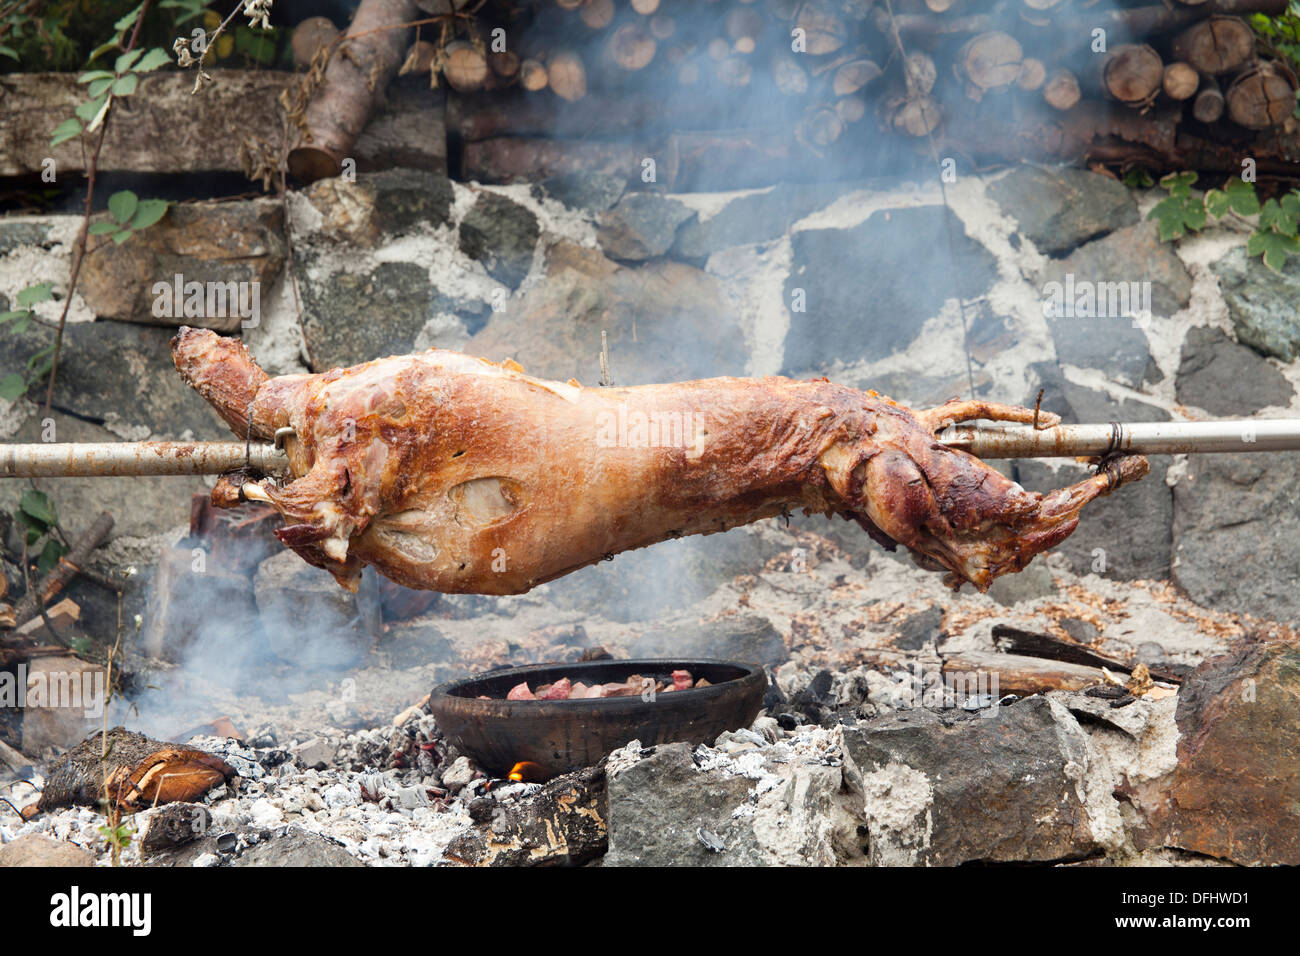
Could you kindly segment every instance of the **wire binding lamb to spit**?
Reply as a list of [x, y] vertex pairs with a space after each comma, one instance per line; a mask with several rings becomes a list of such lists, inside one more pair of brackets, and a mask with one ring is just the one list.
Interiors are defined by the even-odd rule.
[[[276, 534], [283, 543], [354, 591], [365, 564], [406, 587], [459, 593], [516, 594], [620, 552], [687, 535], [712, 533], [797, 510], [848, 517], [889, 550], [902, 543], [921, 567], [944, 572], [953, 589], [967, 581], [985, 591], [996, 576], [1021, 570], [1035, 555], [1060, 543], [1076, 528], [1083, 505], [1148, 472], [1144, 456], [1110, 458], [1088, 479], [1043, 495], [1027, 491], [979, 459], [937, 441], [936, 432], [952, 423], [980, 419], [1031, 424], [1036, 412], [1021, 406], [957, 398], [930, 410], [914, 411], [882, 396], [821, 380], [723, 378], [623, 388], [588, 387], [530, 377], [512, 360], [499, 363], [438, 349], [321, 373], [267, 377], [238, 340], [183, 327], [171, 342], [176, 368], [241, 438], [268, 440], [288, 426], [297, 434], [287, 442], [292, 479], [285, 483], [240, 471], [222, 477], [212, 495], [215, 505], [230, 507], [246, 500], [269, 502], [287, 522]], [[1059, 417], [1042, 411], [1037, 424], [1053, 426]]]

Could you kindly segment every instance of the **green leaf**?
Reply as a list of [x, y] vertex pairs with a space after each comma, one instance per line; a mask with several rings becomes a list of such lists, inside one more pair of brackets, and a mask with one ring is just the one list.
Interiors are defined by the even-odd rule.
[[1223, 190], [1211, 189], [1205, 193], [1205, 210], [1212, 216], [1217, 219], [1221, 218], [1229, 211], [1230, 203], [1227, 193]]
[[98, 97], [104, 94], [115, 82], [113, 78], [109, 77], [95, 80], [91, 82], [88, 88], [88, 94], [92, 97]]
[[1227, 182], [1224, 188], [1231, 210], [1241, 216], [1250, 216], [1260, 213], [1260, 204], [1253, 184], [1234, 177]]
[[141, 73], [151, 72], [166, 64], [171, 62], [172, 58], [168, 51], [161, 48], [156, 47], [149, 50], [144, 56], [133, 68], [134, 72]]
[[91, 63], [103, 54], [119, 47], [119, 42], [116, 36], [93, 50], [89, 56], [87, 62]]
[[15, 373], [9, 373], [0, 378], [0, 397], [6, 401], [13, 402], [27, 391], [27, 385], [22, 376]]
[[135, 23], [141, 12], [145, 4], [143, 2], [131, 12], [117, 21], [114, 25], [114, 29], [120, 34]]
[[112, 83], [112, 93], [116, 96], [130, 96], [135, 92], [138, 84], [138, 77], [134, 74], [128, 74], [118, 79]]
[[104, 220], [90, 224], [88, 231], [88, 235], [102, 235], [116, 230], [119, 228], [118, 224], [108, 220]]
[[53, 132], [51, 137], [50, 144], [52, 147], [60, 144], [81, 134], [82, 130], [81, 123], [76, 119], [72, 118], [68, 118], [58, 125]]
[[141, 56], [145, 52], [141, 49], [134, 49], [120, 55], [115, 62], [114, 70], [116, 74], [120, 75], [126, 73]]
[[66, 550], [60, 541], [53, 538], [48, 538], [37, 561], [37, 567], [43, 573], [47, 573], [56, 566]]
[[79, 104], [75, 110], [75, 115], [87, 123], [92, 123], [107, 100], [103, 97], [89, 100]]
[[1286, 197], [1283, 197], [1283, 202], [1273, 199], [1267, 200], [1261, 208], [1259, 220], [1259, 230], [1264, 231], [1270, 231], [1289, 236], [1295, 236], [1297, 231], [1297, 216], [1300, 212], [1295, 203], [1286, 203]]
[[1270, 230], [1266, 231], [1261, 229], [1252, 234], [1248, 240], [1246, 250], [1249, 256], [1260, 255], [1268, 268], [1278, 272], [1284, 266], [1289, 255], [1300, 252], [1300, 240], [1292, 236], [1284, 235]]
[[56, 525], [58, 521], [55, 506], [45, 493], [34, 489], [27, 489], [23, 494], [20, 500], [20, 508], [22, 512], [47, 527]]
[[16, 62], [20, 59], [16, 51], [15, 51], [10, 47], [6, 45], [0, 45], [0, 55], [8, 56]]
[[94, 70], [83, 74], [77, 79], [78, 84], [83, 84], [102, 79], [110, 79], [114, 78], [114, 74], [110, 71], [104, 70]]
[[15, 334], [20, 334], [25, 331], [31, 325], [30, 313], [27, 313], [25, 317], [17, 319], [9, 328]]
[[114, 219], [124, 227], [135, 213], [138, 205], [138, 197], [131, 190], [122, 190], [112, 195], [108, 202], [108, 208]]
[[1146, 218], [1157, 220], [1161, 241], [1171, 241], [1185, 235], [1188, 230], [1196, 231], [1203, 227], [1206, 221], [1206, 209], [1201, 201], [1192, 196], [1172, 194], [1154, 206]]
[[1185, 197], [1190, 195], [1191, 186], [1197, 181], [1198, 173], [1191, 171], [1186, 171], [1179, 173], [1171, 173], [1161, 178], [1160, 185], [1170, 192], [1171, 196]]
[[112, 237], [113, 243], [120, 245], [130, 238], [132, 232], [128, 227], [114, 234]]
[[148, 199], [141, 201], [129, 228], [133, 230], [145, 229], [156, 223], [165, 215], [170, 204], [166, 200], [154, 199]]
[[42, 302], [51, 300], [53, 296], [50, 282], [46, 282], [26, 287], [17, 294], [15, 298], [18, 305], [24, 309], [29, 308], [33, 305]]
[[1297, 236], [1297, 230], [1300, 225], [1300, 196], [1294, 192], [1290, 192], [1281, 197], [1279, 204], [1281, 212], [1276, 228], [1285, 234], [1293, 237]]
[[1126, 174], [1124, 180], [1125, 185], [1134, 188], [1148, 188], [1155, 185], [1147, 169], [1139, 166], [1129, 170]]
[[30, 314], [25, 310], [11, 310], [0, 315], [0, 324], [6, 324], [14, 319]]

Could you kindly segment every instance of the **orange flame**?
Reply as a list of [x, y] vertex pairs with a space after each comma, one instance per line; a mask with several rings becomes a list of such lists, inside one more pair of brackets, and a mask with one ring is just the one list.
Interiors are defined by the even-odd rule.
[[537, 781], [544, 778], [544, 769], [536, 763], [528, 761], [522, 761], [515, 764], [507, 776], [509, 780], [514, 782]]

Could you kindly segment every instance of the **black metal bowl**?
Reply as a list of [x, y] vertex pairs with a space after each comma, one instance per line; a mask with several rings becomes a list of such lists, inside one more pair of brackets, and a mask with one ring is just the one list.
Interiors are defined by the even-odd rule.
[[[539, 767], [533, 774], [540, 780], [599, 762], [608, 753], [634, 739], [647, 746], [670, 742], [709, 743], [722, 732], [750, 726], [760, 710], [768, 681], [761, 667], [717, 660], [647, 660], [642, 659], [547, 664], [504, 669], [440, 685], [432, 691], [428, 706], [446, 737], [492, 775], [506, 776], [517, 762], [531, 762]], [[532, 688], [565, 677], [590, 684], [620, 682], [635, 674], [670, 682], [672, 670], [687, 669], [695, 679], [706, 678], [711, 686], [659, 694], [647, 702], [641, 696], [553, 701], [505, 701], [509, 689], [526, 680]]]

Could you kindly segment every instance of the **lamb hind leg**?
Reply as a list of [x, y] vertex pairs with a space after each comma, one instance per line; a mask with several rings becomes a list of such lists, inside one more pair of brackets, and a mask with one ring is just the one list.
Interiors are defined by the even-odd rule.
[[1039, 427], [1051, 427], [1060, 423], [1060, 417], [1054, 413], [1027, 408], [1022, 406], [974, 399], [952, 399], [937, 407], [916, 412], [916, 417], [932, 432], [960, 422], [979, 420], [1001, 421], [1024, 424], [1034, 424], [1036, 420]]

